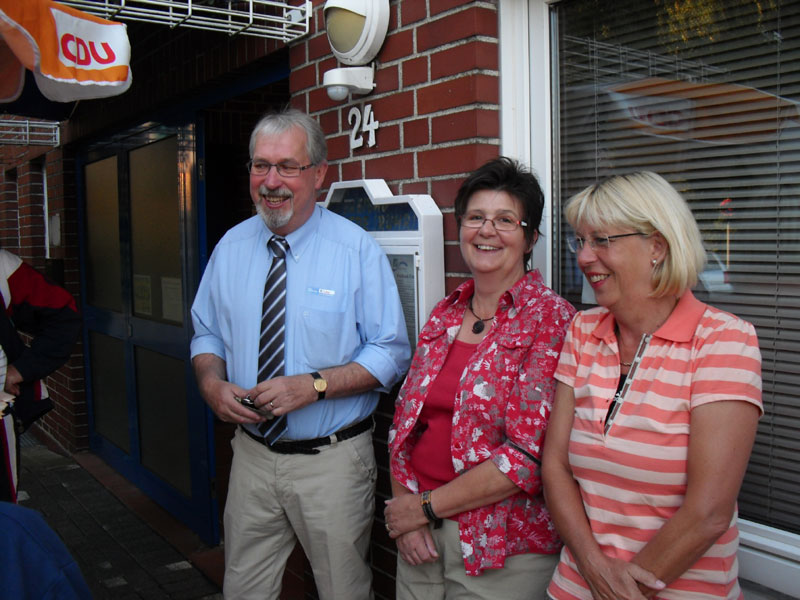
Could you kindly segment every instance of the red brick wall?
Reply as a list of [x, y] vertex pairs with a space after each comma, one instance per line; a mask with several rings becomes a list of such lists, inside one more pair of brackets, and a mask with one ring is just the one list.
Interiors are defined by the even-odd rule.
[[[79, 303], [79, 273], [77, 211], [75, 206], [74, 173], [73, 161], [59, 148], [2, 146], [0, 153], [3, 169], [0, 173], [0, 247], [16, 254], [42, 273], [47, 273], [54, 264], [59, 275], [63, 272], [63, 284]], [[34, 427], [46, 433], [53, 443], [70, 452], [88, 449], [88, 416], [84, 391], [82, 346], [78, 341], [68, 362], [45, 380], [56, 408], [42, 418]], [[46, 180], [48, 214], [50, 218], [57, 214], [60, 218], [60, 245], [49, 247], [49, 258], [46, 250], [44, 205]]]
[[17, 254], [19, 250], [19, 235], [17, 201], [17, 170], [14, 168], [8, 168], [0, 172], [0, 247]]
[[[292, 104], [318, 118], [328, 138], [330, 166], [326, 183], [342, 179], [385, 178], [394, 194], [430, 194], [444, 213], [446, 291], [451, 291], [469, 275], [460, 254], [452, 208], [456, 190], [467, 173], [499, 153], [499, 64], [496, 10], [481, 3], [458, 0], [393, 0], [390, 4], [389, 32], [376, 61], [376, 88], [370, 95], [353, 97], [341, 103], [331, 101], [322, 85], [324, 72], [338, 66], [330, 50], [325, 33], [321, 1], [316, 1], [311, 34], [290, 46]], [[394, 598], [395, 543], [387, 537], [383, 522], [383, 504], [389, 493], [387, 434], [393, 411], [393, 402], [385, 397], [378, 408], [375, 447], [380, 471], [371, 552], [376, 598]], [[357, 150], [350, 151], [348, 113], [353, 106], [362, 110], [368, 103], [380, 125], [373, 148], [365, 143]], [[292, 560], [286, 582], [295, 590], [314, 589], [308, 567], [301, 573], [302, 560]], [[295, 598], [287, 589], [284, 598]]]
[[[316, 2], [311, 33], [290, 47], [292, 104], [318, 117], [328, 137], [330, 164], [326, 181], [361, 178], [384, 178], [395, 194], [430, 194], [444, 212], [446, 249], [445, 259], [446, 291], [454, 289], [468, 274], [457, 247], [457, 234], [452, 217], [452, 204], [457, 188], [468, 173], [499, 153], [499, 61], [497, 35], [497, 11], [485, 4], [460, 0], [400, 0], [391, 2], [389, 28], [386, 40], [376, 60], [376, 90], [365, 96], [355, 96], [341, 103], [331, 101], [322, 85], [324, 72], [339, 65], [330, 50], [325, 33], [321, 2]], [[353, 106], [362, 109], [368, 103], [380, 124], [374, 147], [350, 150], [348, 113]]]

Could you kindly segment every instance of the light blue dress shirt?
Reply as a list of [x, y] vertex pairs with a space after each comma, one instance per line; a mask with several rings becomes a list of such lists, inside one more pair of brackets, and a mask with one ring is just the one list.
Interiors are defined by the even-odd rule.
[[[380, 391], [386, 391], [405, 374], [410, 362], [410, 351], [403, 313], [395, 281], [386, 255], [371, 235], [350, 221], [317, 205], [307, 222], [286, 237], [290, 247], [286, 262], [287, 270], [285, 375], [308, 373], [354, 361], [363, 366], [382, 384]], [[273, 256], [267, 245], [272, 234], [257, 214], [229, 230], [216, 246], [204, 273], [192, 307], [194, 334], [191, 345], [191, 357], [205, 353], [215, 354], [225, 361], [229, 381], [248, 389], [256, 385], [262, 297], [266, 278]], [[329, 435], [372, 414], [380, 397], [377, 390], [351, 396], [319, 401], [288, 414], [288, 430], [282, 439], [305, 440]]]

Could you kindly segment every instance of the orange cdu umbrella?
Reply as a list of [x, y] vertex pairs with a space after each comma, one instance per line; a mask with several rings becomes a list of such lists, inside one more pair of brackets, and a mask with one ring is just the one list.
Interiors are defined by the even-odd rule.
[[2, 103], [10, 103], [21, 97], [26, 79], [26, 69], [32, 73], [39, 90], [47, 99], [57, 102], [71, 102], [77, 100], [107, 97], [124, 93], [131, 85], [130, 48], [125, 25], [100, 18], [49, 0], [0, 0], [0, 112], [5, 112]]

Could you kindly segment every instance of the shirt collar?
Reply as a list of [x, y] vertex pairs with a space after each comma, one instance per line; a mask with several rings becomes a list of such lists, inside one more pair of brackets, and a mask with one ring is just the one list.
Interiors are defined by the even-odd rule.
[[[519, 310], [525, 301], [522, 291], [525, 286], [532, 285], [537, 286], [544, 283], [538, 270], [534, 270], [525, 273], [519, 280], [500, 297], [499, 304], [500, 307], [512, 305]], [[475, 285], [474, 279], [469, 279], [448, 296], [448, 303], [451, 305], [462, 304], [466, 305], [471, 297], [474, 295]]]
[[[289, 253], [293, 258], [295, 262], [299, 261], [302, 255], [312, 241], [319, 226], [323, 209], [318, 205], [316, 205], [310, 217], [298, 228], [285, 236], [289, 244]], [[267, 236], [268, 241], [273, 234], [264, 224], [264, 230]]]
[[695, 298], [691, 291], [687, 290], [680, 298], [674, 309], [668, 318], [653, 335], [676, 342], [687, 342], [691, 340], [706, 309], [706, 305]]
[[[700, 320], [706, 309], [706, 305], [695, 298], [691, 290], [686, 290], [679, 299], [675, 307], [666, 320], [653, 335], [657, 337], [675, 342], [686, 342], [690, 341], [696, 330]], [[608, 341], [615, 329], [616, 321], [610, 310], [598, 324], [592, 334], [596, 337]]]

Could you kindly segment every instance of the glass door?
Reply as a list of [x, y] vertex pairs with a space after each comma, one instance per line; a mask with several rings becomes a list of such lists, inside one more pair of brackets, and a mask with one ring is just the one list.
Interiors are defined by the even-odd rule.
[[90, 400], [92, 448], [127, 478], [212, 544], [218, 543], [218, 523], [213, 486], [211, 419], [195, 387], [189, 356], [190, 327], [189, 308], [197, 282], [197, 246], [194, 207], [195, 136], [193, 127], [166, 127], [150, 125], [95, 146], [86, 152], [82, 169], [84, 197], [83, 261], [88, 395]]

